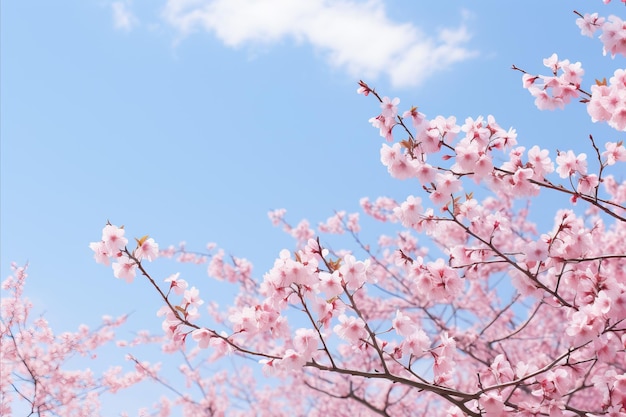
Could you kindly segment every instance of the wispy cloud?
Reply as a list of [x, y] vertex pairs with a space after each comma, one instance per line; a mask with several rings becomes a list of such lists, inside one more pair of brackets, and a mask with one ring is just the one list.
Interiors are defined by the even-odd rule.
[[321, 52], [332, 66], [344, 69], [352, 76], [371, 79], [383, 75], [388, 76], [393, 85], [400, 87], [418, 86], [433, 74], [477, 55], [465, 45], [471, 36], [464, 23], [456, 27], [442, 29], [434, 34], [427, 34], [414, 24], [391, 21], [381, 0], [362, 2], [351, 0], [305, 0], [168, 0], [163, 12], [164, 19], [184, 35], [200, 30], [211, 32], [229, 47], [259, 44], [271, 45], [284, 39], [292, 39], [300, 43], [308, 43]]
[[127, 4], [121, 1], [114, 1], [111, 5], [114, 26], [118, 29], [129, 31], [133, 29], [139, 22], [129, 8]]

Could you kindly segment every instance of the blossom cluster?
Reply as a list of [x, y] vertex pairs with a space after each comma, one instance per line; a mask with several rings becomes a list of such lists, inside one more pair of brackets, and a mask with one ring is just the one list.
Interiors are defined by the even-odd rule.
[[90, 243], [90, 247], [95, 253], [95, 258], [96, 262], [106, 265], [112, 265], [115, 277], [125, 280], [130, 283], [135, 278], [138, 261], [145, 260], [151, 261], [157, 258], [159, 254], [158, 246], [153, 239], [146, 236], [137, 240], [137, 245], [131, 254], [126, 248], [128, 242], [128, 238], [124, 237], [125, 231], [123, 227], [108, 224], [103, 228], [101, 241]]

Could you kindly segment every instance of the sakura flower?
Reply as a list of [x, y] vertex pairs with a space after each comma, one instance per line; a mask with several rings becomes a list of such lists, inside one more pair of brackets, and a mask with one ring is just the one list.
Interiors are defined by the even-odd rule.
[[138, 241], [138, 245], [134, 252], [135, 257], [139, 260], [145, 259], [149, 261], [152, 261], [157, 258], [159, 254], [159, 250], [158, 245], [152, 237], [147, 239], [142, 239]]
[[301, 328], [296, 331], [293, 343], [298, 352], [302, 357], [306, 358], [310, 358], [313, 353], [317, 350], [319, 337], [316, 331], [312, 329]]
[[617, 143], [613, 142], [606, 142], [605, 145], [606, 151], [603, 152], [602, 155], [606, 160], [606, 164], [610, 166], [610, 165], [614, 165], [618, 161], [622, 162], [626, 161], [626, 149], [622, 142]]
[[490, 391], [480, 395], [478, 402], [481, 408], [485, 412], [480, 414], [489, 417], [503, 417], [507, 415], [505, 411], [504, 401], [499, 393], [494, 391]]
[[539, 239], [541, 240], [528, 242], [525, 246], [524, 253], [522, 257], [524, 261], [529, 262], [541, 262], [545, 261], [548, 256], [548, 251], [549, 245], [543, 239]]
[[456, 164], [453, 168], [454, 171], [458, 164], [459, 172], [472, 172], [479, 157], [479, 152], [478, 143], [474, 141], [463, 140], [455, 147], [456, 157]]
[[415, 333], [418, 329], [417, 323], [414, 323], [410, 316], [404, 314], [399, 310], [396, 311], [396, 316], [392, 322], [393, 327], [400, 336], [407, 337]]
[[450, 172], [444, 172], [446, 173], [436, 175], [436, 189], [442, 193], [448, 196], [460, 190], [462, 186], [462, 184], [460, 180]]
[[361, 287], [366, 282], [367, 278], [369, 264], [369, 260], [365, 261], [357, 261], [354, 256], [349, 254], [343, 257], [343, 261], [339, 271], [348, 289], [355, 290]]
[[430, 348], [431, 342], [425, 332], [421, 329], [417, 329], [412, 333], [405, 338], [400, 347], [403, 354], [409, 354], [415, 357], [420, 357], [424, 355], [428, 350]]
[[537, 379], [541, 386], [540, 391], [541, 395], [548, 397], [554, 397], [556, 394], [563, 395], [568, 392], [571, 386], [571, 376], [567, 370], [563, 368], [559, 368], [555, 370], [551, 370], [540, 376]]
[[112, 265], [113, 271], [115, 277], [121, 279], [125, 279], [127, 283], [131, 283], [135, 277], [136, 273], [137, 264], [132, 260], [125, 254], [122, 254]]
[[298, 369], [305, 365], [306, 359], [299, 353], [292, 349], [287, 349], [284, 354], [282, 359], [280, 359], [276, 365], [283, 371], [293, 371]]
[[557, 167], [557, 172], [561, 178], [566, 178], [577, 173], [581, 175], [586, 174], [587, 169], [586, 154], [582, 153], [577, 156], [573, 153], [574, 152], [570, 150], [566, 152], [561, 151], [556, 159]]
[[588, 175], [584, 175], [580, 177], [578, 182], [577, 191], [582, 194], [592, 195], [599, 184], [599, 180], [596, 174], [592, 174]]
[[168, 282], [170, 282], [170, 288], [174, 293], [178, 295], [182, 295], [187, 288], [188, 287], [188, 283], [184, 280], [183, 279], [179, 279], [180, 273], [176, 273], [171, 275], [163, 281]]
[[373, 126], [379, 129], [379, 134], [383, 137], [389, 142], [393, 142], [393, 128], [396, 124], [395, 119], [390, 117], [386, 117], [382, 114], [374, 118], [371, 118], [369, 121]]
[[436, 262], [431, 262], [426, 265], [427, 269], [430, 274], [431, 282], [431, 287], [429, 294], [432, 299], [439, 301], [448, 300], [459, 294], [463, 288], [463, 282], [459, 277], [456, 271], [444, 263], [443, 259], [439, 258]]
[[402, 117], [405, 118], [410, 117], [412, 121], [413, 127], [416, 129], [420, 129], [425, 123], [425, 115], [419, 112], [418, 113], [417, 107], [412, 107], [411, 109], [403, 113]]
[[387, 166], [388, 171], [394, 178], [401, 179], [407, 179], [415, 176], [415, 168], [417, 163], [410, 160], [408, 156], [403, 152], [399, 143], [395, 143], [390, 148], [387, 144], [383, 144], [380, 152], [382, 165]]
[[550, 57], [543, 59], [543, 64], [548, 68], [555, 74], [556, 74], [560, 67], [560, 63], [559, 63], [557, 54], [553, 53]]
[[483, 147], [487, 145], [490, 138], [493, 132], [485, 125], [483, 117], [480, 116], [475, 120], [471, 118], [466, 118], [465, 123], [461, 128], [462, 131], [466, 132], [466, 139], [469, 143], [473, 143]]
[[190, 289], [184, 291], [183, 298], [185, 305], [190, 306], [194, 306], [196, 307], [201, 305], [205, 302], [200, 298], [199, 294], [199, 290], [195, 287], [191, 287]]
[[509, 362], [503, 354], [496, 355], [496, 357], [490, 367], [491, 372], [493, 373], [499, 383], [511, 381], [514, 377], [514, 373]]
[[600, 29], [600, 27], [604, 24], [605, 18], [603, 17], [598, 17], [598, 13], [588, 14], [587, 12], [582, 18], [578, 18], [576, 21], [577, 26], [581, 29], [581, 34], [585, 36], [592, 37], [596, 30]]
[[549, 157], [549, 151], [545, 149], [541, 149], [535, 144], [528, 152], [528, 162], [532, 165], [534, 172], [533, 179], [543, 179], [544, 176], [554, 171], [554, 166], [552, 162]]
[[577, 343], [584, 343], [593, 339], [598, 333], [597, 329], [598, 325], [598, 320], [592, 315], [590, 315], [588, 311], [582, 309], [573, 313], [565, 333], [572, 338]]
[[540, 189], [538, 185], [534, 184], [530, 181], [534, 173], [531, 168], [518, 168], [510, 180], [510, 184], [512, 185], [512, 190], [517, 197], [532, 196], [538, 194]]
[[362, 319], [354, 316], [346, 316], [345, 314], [341, 314], [338, 318], [340, 323], [335, 326], [333, 330], [340, 338], [352, 343], [357, 343], [361, 340], [367, 338], [367, 332], [365, 328], [365, 324]]
[[423, 210], [421, 204], [421, 198], [410, 195], [400, 206], [395, 208], [394, 213], [400, 220], [405, 227], [416, 227], [418, 224]]
[[337, 296], [343, 292], [343, 288], [341, 284], [341, 278], [339, 275], [339, 271], [333, 271], [332, 274], [324, 271], [320, 271], [318, 275], [320, 280], [319, 287], [318, 285], [319, 290], [323, 292], [327, 299], [331, 299]]
[[193, 340], [197, 342], [200, 348], [205, 349], [209, 346], [211, 338], [213, 337], [213, 333], [205, 328], [201, 328], [193, 331], [192, 336]]
[[390, 99], [390, 98], [385, 96], [382, 100], [381, 106], [382, 114], [385, 118], [392, 119], [396, 117], [398, 111], [397, 107], [400, 102], [399, 98]]
[[103, 228], [102, 237], [102, 241], [104, 242], [107, 252], [112, 255], [116, 254], [121, 251], [125, 248], [127, 244], [127, 240], [124, 236], [125, 232], [123, 228], [119, 228], [113, 225], [108, 224]]
[[431, 165], [425, 162], [417, 160], [412, 160], [415, 164], [415, 176], [419, 181], [423, 185], [428, 185], [433, 182], [437, 173], [436, 169]]
[[599, 36], [604, 45], [603, 52], [605, 55], [609, 53], [614, 58], [616, 54], [626, 55], [626, 39], [623, 28], [625, 24], [623, 20], [617, 16], [611, 14], [603, 25], [602, 28], [603, 33]]
[[259, 360], [259, 364], [263, 365], [262, 366], [262, 371], [264, 376], [276, 376], [279, 371], [278, 365], [277, 367], [278, 361], [275, 359], [261, 359], [263, 360]]
[[97, 263], [103, 264], [108, 267], [110, 263], [110, 255], [103, 240], [99, 242], [94, 242], [90, 243], [89, 247], [94, 251], [94, 257]]

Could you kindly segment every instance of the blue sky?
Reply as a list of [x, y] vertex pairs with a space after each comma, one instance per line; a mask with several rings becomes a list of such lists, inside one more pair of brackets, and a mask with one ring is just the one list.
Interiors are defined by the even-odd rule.
[[[159, 302], [142, 281], [129, 285], [115, 279], [110, 270], [94, 263], [88, 243], [99, 239], [105, 221], [125, 225], [130, 236], [150, 235], [164, 247], [185, 240], [189, 248], [202, 250], [207, 242], [216, 242], [229, 253], [251, 259], [260, 278], [283, 247], [292, 247], [291, 239], [270, 224], [266, 211], [284, 206], [293, 224], [305, 217], [315, 224], [339, 210], [357, 211], [360, 197], [386, 195], [402, 198], [419, 190], [417, 183], [392, 181], [379, 161], [380, 138], [367, 119], [378, 114], [376, 100], [355, 94], [360, 77], [384, 95], [400, 97], [402, 110], [416, 104], [429, 117], [455, 115], [460, 120], [492, 113], [503, 127], [515, 126], [522, 146], [539, 144], [551, 150], [570, 148], [588, 152], [588, 133], [617, 141], [617, 133], [591, 123], [582, 105], [570, 105], [565, 111], [539, 112], [521, 85], [521, 74], [510, 69], [512, 63], [531, 72], [543, 72], [542, 59], [553, 54], [584, 63], [586, 87], [596, 78], [609, 77], [624, 60], [602, 57], [600, 41], [580, 36], [572, 11], [624, 14], [624, 5], [617, 1], [606, 7], [599, 1], [540, 2], [418, 2], [409, 0], [310, 2], [280, 0], [166, 1], [81, 1], [44, 2], [25, 0], [2, 3], [1, 24], [1, 276], [10, 275], [10, 262], [30, 263], [27, 292], [57, 331], [74, 330], [79, 323], [97, 324], [101, 315], [135, 312], [128, 329], [157, 328], [161, 325], [154, 315]], [[191, 269], [167, 262], [155, 265], [155, 273], [163, 277], [183, 269], [189, 282], [207, 280], [204, 268]], [[548, 229], [555, 207], [550, 199], [535, 215]]]

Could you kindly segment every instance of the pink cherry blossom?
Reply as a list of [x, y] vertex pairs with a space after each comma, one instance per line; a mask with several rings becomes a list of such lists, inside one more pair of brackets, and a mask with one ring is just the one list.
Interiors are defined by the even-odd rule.
[[399, 98], [390, 99], [390, 98], [385, 96], [382, 100], [381, 107], [382, 111], [382, 115], [387, 119], [394, 119], [398, 113], [398, 109], [397, 107], [400, 102]]
[[352, 316], [346, 316], [345, 314], [341, 314], [338, 318], [339, 322], [334, 328], [334, 332], [342, 339], [352, 343], [357, 343], [361, 340], [366, 339], [367, 335], [365, 328], [365, 324], [362, 319]]
[[603, 152], [602, 155], [606, 160], [606, 165], [613, 165], [617, 162], [626, 162], [626, 147], [624, 147], [623, 143], [607, 142], [605, 145], [606, 151]]
[[97, 263], [105, 264], [103, 265], [108, 266], [110, 265], [110, 259], [111, 255], [108, 250], [104, 241], [94, 242], [90, 243], [89, 247], [94, 251], [94, 257]]
[[575, 174], [585, 175], [587, 172], [587, 163], [586, 161], [587, 155], [583, 153], [576, 156], [572, 150], [565, 152], [560, 152], [557, 156], [556, 160], [557, 166], [556, 172], [560, 175], [561, 178], [567, 178]]
[[112, 265], [114, 276], [117, 278], [126, 280], [126, 282], [131, 283], [134, 279], [136, 275], [137, 263], [133, 259], [129, 258], [126, 254], [122, 254]]
[[361, 287], [367, 281], [368, 273], [369, 261], [357, 261], [353, 255], [349, 254], [343, 257], [343, 263], [339, 270], [339, 271], [348, 289], [355, 290]]
[[617, 54], [626, 55], [626, 36], [624, 33], [624, 21], [616, 15], [610, 15], [602, 25], [602, 34], [600, 35], [600, 39], [604, 45], [604, 55], [609, 54], [614, 58]]
[[113, 225], [108, 224], [103, 228], [102, 237], [102, 241], [104, 242], [107, 252], [114, 255], [123, 250], [126, 246], [128, 242], [124, 235], [125, 232], [123, 228], [119, 228]]
[[188, 284], [185, 280], [179, 279], [180, 273], [176, 273], [171, 275], [163, 281], [170, 283], [170, 288], [174, 293], [178, 295], [182, 295], [187, 288]]
[[152, 261], [158, 257], [159, 253], [159, 249], [153, 238], [149, 238], [142, 241], [137, 247], [134, 252], [134, 254], [137, 258], [137, 259], [141, 260], [145, 259], [149, 261]]
[[577, 19], [576, 23], [581, 30], [581, 34], [585, 36], [592, 37], [597, 30], [600, 29], [605, 21], [605, 17], [599, 17], [598, 13], [594, 13], [590, 14], [586, 12], [583, 17]]
[[199, 329], [197, 329], [192, 332], [192, 336], [193, 340], [197, 342], [199, 347], [204, 349], [208, 347], [210, 343], [210, 341], [213, 336], [212, 332], [207, 329], [203, 328]]

